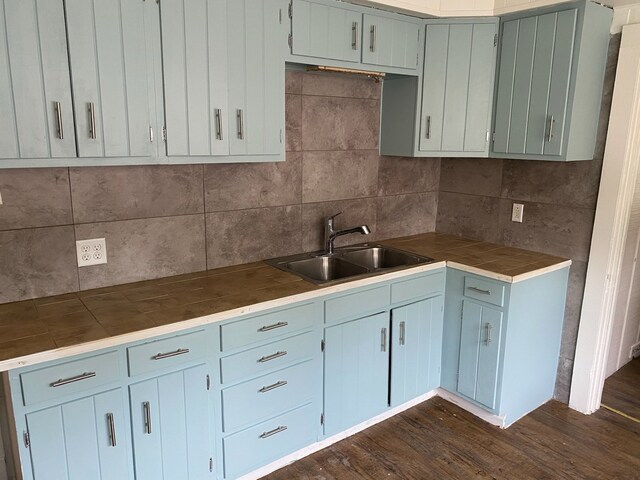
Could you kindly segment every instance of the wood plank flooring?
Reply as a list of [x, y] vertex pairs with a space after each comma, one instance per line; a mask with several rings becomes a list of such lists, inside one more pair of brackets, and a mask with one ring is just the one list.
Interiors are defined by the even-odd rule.
[[640, 419], [640, 358], [637, 358], [626, 365], [613, 375], [606, 380], [601, 403], [615, 409], [623, 412], [637, 419]]
[[[463, 479], [503, 479], [507, 480], [546, 479], [640, 479], [640, 424], [604, 409], [589, 416], [583, 415], [556, 401], [551, 401], [504, 431], [490, 425], [443, 399], [434, 398], [334, 445], [279, 470], [264, 478], [268, 480], [298, 480]], [[623, 372], [624, 378], [607, 381], [607, 398], [613, 403], [614, 398], [619, 399], [618, 407], [633, 404], [636, 409], [640, 398], [638, 359], [631, 373]]]

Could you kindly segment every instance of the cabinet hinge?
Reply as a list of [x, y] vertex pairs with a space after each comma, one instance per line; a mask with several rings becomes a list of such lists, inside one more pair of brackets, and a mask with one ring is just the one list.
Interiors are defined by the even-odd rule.
[[209, 462], [209, 472], [213, 472], [213, 465], [214, 467], [213, 459], [214, 458], [210, 457]]
[[498, 33], [494, 34], [494, 47], [497, 47], [498, 43], [498, 34], [496, 34]]
[[29, 433], [25, 431], [23, 434], [23, 439], [25, 447], [28, 448], [30, 447], [30, 438]]
[[323, 425], [324, 425], [324, 413], [321, 413], [320, 418], [320, 424]]
[[166, 142], [167, 140], [167, 131], [166, 126], [163, 126], [162, 129], [162, 141]]
[[288, 37], [288, 44], [289, 48], [292, 48], [292, 34], [289, 34]]
[[151, 126], [149, 126], [149, 139], [152, 144], [154, 141], [154, 134], [153, 127]]
[[288, 8], [288, 15], [291, 20], [293, 16], [293, 6], [292, 2], [290, 2]]
[[324, 352], [325, 350], [325, 340], [323, 340], [325, 339], [321, 340], [321, 352]]
[[206, 377], [206, 386], [207, 390], [210, 390], [211, 386], [211, 378], [209, 374], [207, 374]]

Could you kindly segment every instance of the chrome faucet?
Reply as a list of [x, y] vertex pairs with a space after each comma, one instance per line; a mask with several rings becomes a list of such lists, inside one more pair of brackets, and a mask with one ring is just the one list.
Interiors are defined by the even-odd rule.
[[334, 228], [334, 219], [343, 212], [339, 212], [331, 216], [325, 218], [325, 254], [332, 255], [334, 252], [334, 242], [337, 237], [354, 233], [359, 233], [363, 235], [368, 235], [371, 231], [367, 225], [363, 225], [359, 226], [336, 231]]

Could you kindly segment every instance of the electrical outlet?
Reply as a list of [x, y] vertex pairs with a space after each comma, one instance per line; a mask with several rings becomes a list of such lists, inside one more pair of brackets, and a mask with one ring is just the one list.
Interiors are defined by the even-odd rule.
[[1, 191], [0, 193], [0, 205], [2, 205], [3, 204]]
[[93, 239], [77, 241], [76, 245], [78, 266], [80, 267], [103, 264], [107, 264], [107, 251], [105, 238], [100, 238], [96, 239]]
[[640, 342], [639, 342], [632, 346], [630, 350], [631, 358], [636, 358], [640, 357]]
[[511, 221], [516, 222], [522, 223], [523, 221], [523, 215], [524, 205], [522, 204], [514, 203], [512, 209], [512, 216]]

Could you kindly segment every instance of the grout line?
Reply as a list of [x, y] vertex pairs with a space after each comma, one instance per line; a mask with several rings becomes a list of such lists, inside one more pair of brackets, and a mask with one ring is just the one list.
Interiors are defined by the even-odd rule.
[[205, 166], [206, 165], [202, 164], [202, 181], [203, 203], [203, 211], [202, 216], [203, 214], [204, 230], [204, 242], [205, 264], [205, 270], [209, 269], [208, 247], [207, 230], [207, 222], [206, 217], [207, 213], [206, 208], [206, 202], [205, 179]]
[[637, 423], [640, 423], [640, 419], [634, 417], [623, 412], [608, 406], [604, 404], [601, 404], [601, 407], [612, 412]]
[[73, 247], [74, 255], [74, 260], [77, 282], [77, 292], [81, 291], [80, 273], [80, 269], [78, 265], [76, 251], [77, 247], [75, 242], [77, 242], [77, 236], [76, 229], [75, 216], [73, 202], [73, 197], [71, 183], [71, 168], [67, 166], [68, 183], [70, 199], [71, 217], [71, 225], [73, 229], [74, 243]]

